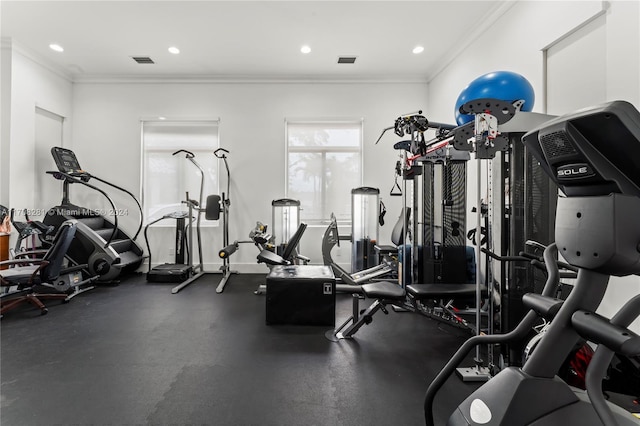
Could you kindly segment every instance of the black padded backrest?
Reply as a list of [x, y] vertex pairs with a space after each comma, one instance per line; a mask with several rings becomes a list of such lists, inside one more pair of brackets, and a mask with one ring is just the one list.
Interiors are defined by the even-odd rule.
[[411, 208], [407, 207], [404, 207], [391, 233], [391, 240], [394, 245], [399, 246], [403, 244], [405, 235], [404, 224], [409, 222], [411, 213]]
[[67, 220], [60, 227], [54, 238], [52, 245], [42, 258], [50, 263], [43, 268], [40, 275], [41, 281], [46, 282], [50, 282], [58, 278], [61, 270], [62, 270], [64, 258], [75, 235], [77, 224], [77, 220]]
[[282, 255], [285, 260], [289, 260], [300, 241], [302, 236], [307, 228], [307, 223], [300, 223], [299, 227], [291, 238], [288, 242], [286, 247]]
[[206, 200], [205, 215], [205, 220], [218, 220], [220, 216], [220, 209], [221, 211], [220, 201], [221, 199], [219, 195], [209, 195]]

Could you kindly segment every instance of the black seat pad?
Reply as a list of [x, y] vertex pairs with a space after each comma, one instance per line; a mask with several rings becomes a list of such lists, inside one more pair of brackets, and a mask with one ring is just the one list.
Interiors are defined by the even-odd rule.
[[361, 285], [361, 287], [363, 292], [368, 298], [400, 300], [404, 298], [406, 294], [403, 288], [396, 283], [387, 281], [379, 281]]
[[374, 248], [377, 252], [386, 254], [391, 253], [397, 252], [398, 251], [398, 247], [397, 246], [387, 245], [375, 245]]
[[258, 261], [271, 265], [283, 265], [287, 263], [284, 258], [280, 256], [272, 251], [265, 249], [259, 253], [257, 257]]
[[[476, 292], [476, 284], [411, 284], [406, 287], [408, 293], [418, 300], [428, 298], [440, 298], [469, 296], [473, 296]], [[482, 286], [481, 291], [486, 292], [486, 287]]]

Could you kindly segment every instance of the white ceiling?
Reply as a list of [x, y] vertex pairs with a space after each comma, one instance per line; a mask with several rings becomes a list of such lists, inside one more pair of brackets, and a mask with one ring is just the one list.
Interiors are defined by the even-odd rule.
[[[360, 80], [428, 81], [474, 37], [504, 11], [507, 1], [25, 1], [1, 0], [0, 5], [2, 41], [56, 68], [75, 81], [118, 78], [209, 79]], [[150, 56], [156, 64], [140, 65], [133, 61], [132, 56]], [[338, 56], [357, 56], [356, 64], [337, 64]], [[47, 46], [57, 42], [66, 50], [57, 54]], [[417, 56], [411, 52], [416, 45], [424, 45], [425, 51]], [[169, 46], [177, 46], [182, 52], [173, 56], [167, 50]], [[299, 49], [306, 43], [313, 50], [304, 56]]]

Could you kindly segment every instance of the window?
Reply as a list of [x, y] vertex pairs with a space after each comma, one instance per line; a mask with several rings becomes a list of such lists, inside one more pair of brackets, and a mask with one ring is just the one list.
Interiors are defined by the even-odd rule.
[[331, 213], [335, 213], [337, 220], [351, 223], [351, 189], [362, 186], [362, 120], [347, 121], [286, 121], [287, 155], [287, 197], [300, 200], [302, 209], [301, 216], [309, 224], [320, 224], [329, 220]]
[[186, 193], [189, 192], [189, 198], [198, 200], [200, 192], [201, 173], [193, 163], [185, 158], [185, 153], [171, 155], [182, 148], [193, 153], [195, 162], [204, 170], [203, 203], [205, 203], [207, 195], [220, 193], [217, 170], [218, 160], [212, 152], [219, 147], [218, 134], [218, 121], [211, 121], [142, 121], [143, 168], [143, 210], [147, 222], [154, 220], [174, 211], [187, 211], [187, 206], [181, 202], [186, 199]]

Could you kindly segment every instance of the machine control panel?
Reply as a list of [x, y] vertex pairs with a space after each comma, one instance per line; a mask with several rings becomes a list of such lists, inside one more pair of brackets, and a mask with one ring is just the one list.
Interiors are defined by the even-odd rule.
[[76, 157], [73, 151], [64, 148], [58, 147], [52, 147], [51, 152], [59, 171], [66, 174], [77, 176], [83, 176], [89, 174], [83, 170], [82, 170]]

